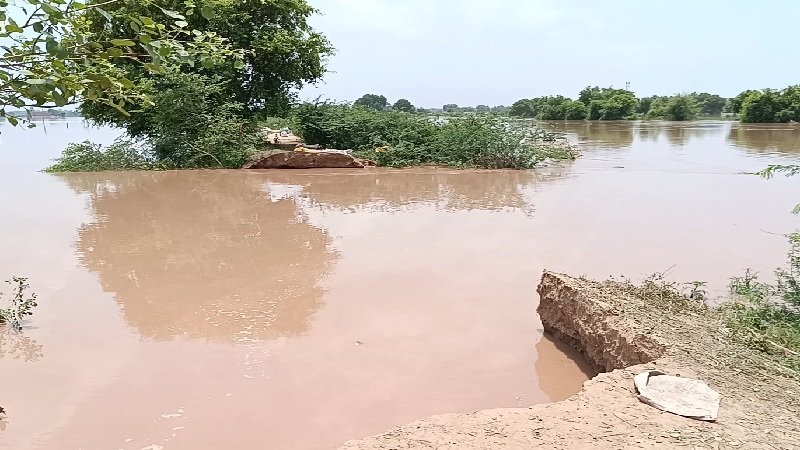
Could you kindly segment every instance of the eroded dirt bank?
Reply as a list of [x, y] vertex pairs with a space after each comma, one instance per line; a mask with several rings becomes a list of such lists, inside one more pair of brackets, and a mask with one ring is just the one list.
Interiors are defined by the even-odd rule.
[[[800, 383], [777, 374], [781, 370], [755, 352], [731, 343], [722, 322], [715, 312], [666, 298], [657, 290], [648, 291], [619, 283], [597, 283], [545, 271], [538, 289], [541, 297], [539, 311], [546, 330], [575, 346], [600, 370], [610, 370], [585, 383], [582, 391], [566, 401], [523, 408], [486, 410], [470, 414], [445, 414], [422, 419], [379, 435], [346, 443], [343, 449], [476, 448], [686, 448], [800, 448]], [[715, 423], [695, 421], [659, 411], [638, 401], [633, 388], [633, 375], [647, 369], [659, 369], [667, 373], [700, 378], [723, 395], [719, 420]]]

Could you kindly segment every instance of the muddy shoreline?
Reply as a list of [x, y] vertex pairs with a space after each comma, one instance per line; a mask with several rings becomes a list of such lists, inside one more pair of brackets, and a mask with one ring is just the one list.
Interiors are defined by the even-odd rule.
[[[580, 392], [565, 401], [522, 408], [484, 410], [470, 414], [445, 414], [422, 419], [369, 438], [347, 442], [342, 449], [477, 448], [718, 448], [797, 448], [800, 444], [800, 384], [795, 380], [778, 375], [772, 363], [755, 352], [732, 343], [725, 337], [725, 328], [715, 311], [698, 308], [672, 310], [670, 305], [643, 299], [617, 283], [601, 283], [545, 272], [538, 288], [541, 300], [538, 310], [546, 330], [581, 351], [602, 373], [586, 382]], [[656, 369], [672, 374], [702, 379], [723, 395], [719, 420], [712, 423], [693, 420], [662, 412], [640, 402], [635, 395], [632, 379], [637, 372]]]

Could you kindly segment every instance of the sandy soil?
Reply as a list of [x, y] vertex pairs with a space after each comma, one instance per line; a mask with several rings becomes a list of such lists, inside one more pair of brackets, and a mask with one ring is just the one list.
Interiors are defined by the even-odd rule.
[[[580, 448], [697, 448], [701, 449], [752, 448], [800, 448], [800, 383], [771, 360], [731, 342], [717, 313], [664, 297], [656, 290], [645, 292], [620, 283], [598, 283], [546, 272], [539, 287], [541, 298], [539, 311], [546, 329], [581, 350], [598, 367], [610, 370], [585, 383], [581, 392], [565, 401], [522, 409], [496, 409], [467, 414], [448, 414], [426, 418], [373, 437], [346, 443], [343, 449], [440, 449], [489, 448], [516, 449], [539, 448], [571, 449]], [[658, 369], [670, 374], [700, 378], [723, 395], [719, 420], [713, 423], [697, 421], [662, 412], [638, 401], [633, 386], [633, 375], [649, 369]]]

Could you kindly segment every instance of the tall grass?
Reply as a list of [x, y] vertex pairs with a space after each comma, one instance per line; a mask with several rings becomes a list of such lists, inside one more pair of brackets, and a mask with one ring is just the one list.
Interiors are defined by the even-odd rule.
[[747, 270], [743, 276], [732, 278], [730, 286], [732, 293], [738, 296], [738, 300], [722, 307], [726, 316], [728, 325], [734, 337], [751, 347], [773, 356], [782, 364], [800, 373], [800, 233], [789, 234], [790, 248], [786, 266], [775, 271], [776, 278], [772, 284], [760, 281], [757, 273]]

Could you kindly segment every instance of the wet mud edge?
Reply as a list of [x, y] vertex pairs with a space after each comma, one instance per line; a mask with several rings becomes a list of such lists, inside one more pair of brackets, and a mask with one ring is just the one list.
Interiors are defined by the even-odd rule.
[[[758, 360], [758, 355], [734, 347], [723, 335], [725, 326], [713, 311], [666, 311], [663, 305], [656, 305], [616, 288], [613, 282], [600, 283], [545, 271], [538, 286], [541, 300], [538, 309], [545, 330], [556, 338], [576, 348], [601, 373], [585, 383], [581, 391], [564, 401], [525, 408], [490, 409], [468, 414], [446, 414], [428, 417], [374, 436], [345, 443], [341, 449], [524, 448], [796, 448], [800, 445], [800, 385], [796, 380], [771, 374], [768, 362]], [[697, 421], [666, 413], [639, 402], [633, 386], [633, 375], [652, 368], [676, 375], [700, 378], [722, 394], [722, 407], [719, 420], [713, 423]]]

